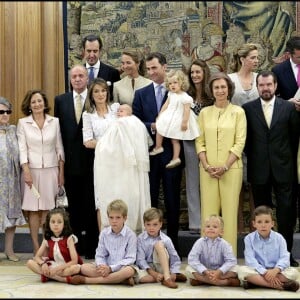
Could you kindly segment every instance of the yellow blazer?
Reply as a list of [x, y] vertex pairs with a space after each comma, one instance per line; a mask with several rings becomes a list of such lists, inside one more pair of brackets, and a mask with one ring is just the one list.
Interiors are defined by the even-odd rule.
[[[246, 118], [244, 110], [239, 106], [230, 103], [225, 109], [221, 109], [215, 106], [216, 105], [206, 107], [201, 110], [198, 119], [198, 123], [201, 134], [195, 141], [196, 147], [197, 154], [205, 150], [208, 164], [215, 166], [221, 166], [225, 164], [230, 152], [234, 153], [239, 158], [241, 157], [245, 144], [246, 138]], [[237, 159], [230, 168], [242, 168], [243, 164], [242, 159]]]

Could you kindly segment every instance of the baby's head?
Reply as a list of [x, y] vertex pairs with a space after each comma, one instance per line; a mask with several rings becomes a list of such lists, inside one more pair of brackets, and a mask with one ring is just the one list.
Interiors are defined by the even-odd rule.
[[121, 104], [123, 105], [120, 105], [118, 109], [117, 114], [118, 117], [131, 116], [132, 114], [132, 109], [130, 105], [126, 104]]

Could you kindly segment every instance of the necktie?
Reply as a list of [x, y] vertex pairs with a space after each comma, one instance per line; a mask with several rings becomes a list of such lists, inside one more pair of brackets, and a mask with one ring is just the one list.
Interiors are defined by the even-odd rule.
[[269, 103], [265, 103], [263, 106], [263, 110], [265, 117], [268, 127], [270, 127], [272, 115], [271, 114], [271, 104]]
[[297, 84], [299, 88], [300, 86], [300, 64], [297, 65], [298, 70], [297, 77]]
[[75, 98], [75, 110], [76, 120], [78, 124], [79, 122], [81, 117], [82, 109], [82, 104], [80, 94], [77, 94]]
[[94, 67], [90, 67], [89, 70], [89, 85], [92, 81], [93, 79], [94, 81]]
[[157, 87], [156, 100], [158, 113], [160, 111], [163, 99], [162, 88], [164, 87], [161, 85], [160, 85]]

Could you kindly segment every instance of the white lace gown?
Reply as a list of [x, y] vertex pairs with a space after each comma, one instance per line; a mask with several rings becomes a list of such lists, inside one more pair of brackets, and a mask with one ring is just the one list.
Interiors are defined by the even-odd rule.
[[179, 94], [171, 92], [168, 93], [169, 100], [169, 104], [166, 110], [160, 113], [156, 121], [156, 128], [158, 133], [165, 137], [170, 138], [182, 140], [192, 140], [199, 136], [200, 132], [199, 127], [197, 123], [197, 116], [190, 109], [190, 116], [188, 122], [188, 129], [184, 131], [181, 130], [181, 126], [183, 117], [184, 109], [184, 104], [190, 103], [189, 104], [193, 105], [193, 101], [192, 97], [185, 92]]
[[110, 126], [98, 142], [95, 150], [94, 173], [95, 199], [96, 208], [100, 209], [102, 226], [108, 226], [107, 207], [110, 202], [116, 199], [122, 199], [128, 206], [128, 215], [126, 223], [132, 230], [139, 234], [143, 229], [143, 214], [145, 210], [151, 207], [149, 178], [148, 174], [149, 170], [149, 146], [152, 142], [145, 126], [137, 117], [133, 116], [119, 117], [115, 122], [111, 123]]

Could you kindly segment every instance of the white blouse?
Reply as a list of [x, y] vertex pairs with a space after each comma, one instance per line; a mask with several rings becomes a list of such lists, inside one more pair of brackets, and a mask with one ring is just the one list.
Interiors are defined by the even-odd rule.
[[115, 103], [110, 106], [108, 106], [108, 113], [103, 116], [99, 116], [96, 110], [94, 112], [90, 113], [86, 111], [84, 111], [82, 115], [83, 125], [82, 132], [83, 130], [83, 142], [85, 142], [94, 139], [99, 140], [99, 138], [103, 136], [112, 121], [114, 121], [117, 117], [117, 110], [119, 106], [119, 103]]

